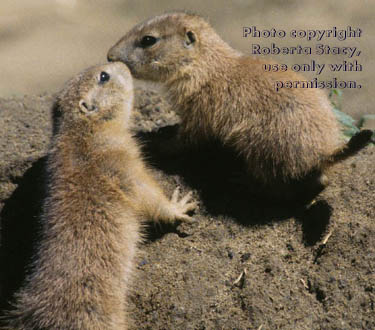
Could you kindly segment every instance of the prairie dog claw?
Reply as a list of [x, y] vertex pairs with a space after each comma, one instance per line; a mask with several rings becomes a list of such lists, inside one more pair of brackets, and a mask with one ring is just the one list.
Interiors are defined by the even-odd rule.
[[174, 218], [177, 220], [181, 220], [190, 222], [194, 221], [194, 219], [186, 213], [190, 211], [194, 210], [197, 208], [198, 204], [196, 201], [192, 201], [192, 195], [193, 197], [192, 191], [191, 191], [184, 196], [179, 200], [180, 193], [180, 189], [178, 186], [174, 191], [172, 195], [171, 202], [173, 208]]

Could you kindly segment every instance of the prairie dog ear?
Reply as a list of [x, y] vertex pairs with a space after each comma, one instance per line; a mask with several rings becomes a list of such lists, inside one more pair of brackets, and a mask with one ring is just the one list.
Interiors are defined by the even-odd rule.
[[184, 45], [186, 48], [190, 48], [193, 47], [195, 42], [196, 42], [197, 38], [195, 32], [194, 32], [191, 30], [186, 30], [185, 36]]
[[79, 102], [79, 107], [81, 112], [88, 114], [92, 113], [97, 112], [98, 108], [95, 105], [91, 104], [91, 102], [84, 99], [81, 99]]

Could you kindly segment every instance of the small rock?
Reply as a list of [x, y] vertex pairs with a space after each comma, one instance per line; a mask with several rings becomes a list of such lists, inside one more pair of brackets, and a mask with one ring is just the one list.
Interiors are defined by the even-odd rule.
[[241, 256], [241, 261], [244, 262], [246, 261], [250, 258], [251, 254], [250, 253], [246, 253]]

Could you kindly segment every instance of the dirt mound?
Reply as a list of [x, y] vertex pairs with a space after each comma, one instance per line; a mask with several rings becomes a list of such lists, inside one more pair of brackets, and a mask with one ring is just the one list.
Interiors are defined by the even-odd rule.
[[[138, 89], [135, 116], [135, 129], [143, 142], [147, 160], [155, 166], [157, 175], [169, 193], [177, 183], [194, 191], [201, 204], [196, 216], [197, 222], [176, 227], [147, 228], [147, 239], [141, 244], [129, 307], [136, 329], [375, 329], [375, 205], [375, 148], [370, 146], [356, 156], [333, 168], [330, 173], [331, 185], [308, 207], [279, 205], [271, 201], [262, 201], [243, 187], [223, 178], [223, 173], [230, 173], [236, 169], [229, 152], [212, 149], [202, 149], [181, 153], [172, 158], [165, 157], [158, 146], [166, 146], [173, 139], [178, 118], [157, 94]], [[2, 306], [20, 284], [25, 274], [24, 270], [31, 257], [44, 191], [43, 169], [51, 131], [50, 107], [53, 99], [51, 95], [0, 100], [0, 213], [1, 235], [0, 257], [1, 281], [0, 289]]]

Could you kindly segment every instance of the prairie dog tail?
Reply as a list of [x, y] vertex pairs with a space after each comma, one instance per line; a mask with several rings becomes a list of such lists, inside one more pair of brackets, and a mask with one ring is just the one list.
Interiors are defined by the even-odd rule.
[[345, 146], [333, 154], [329, 160], [327, 165], [331, 165], [335, 163], [340, 162], [354, 155], [369, 144], [372, 140], [373, 130], [362, 130], [354, 135], [348, 142]]

